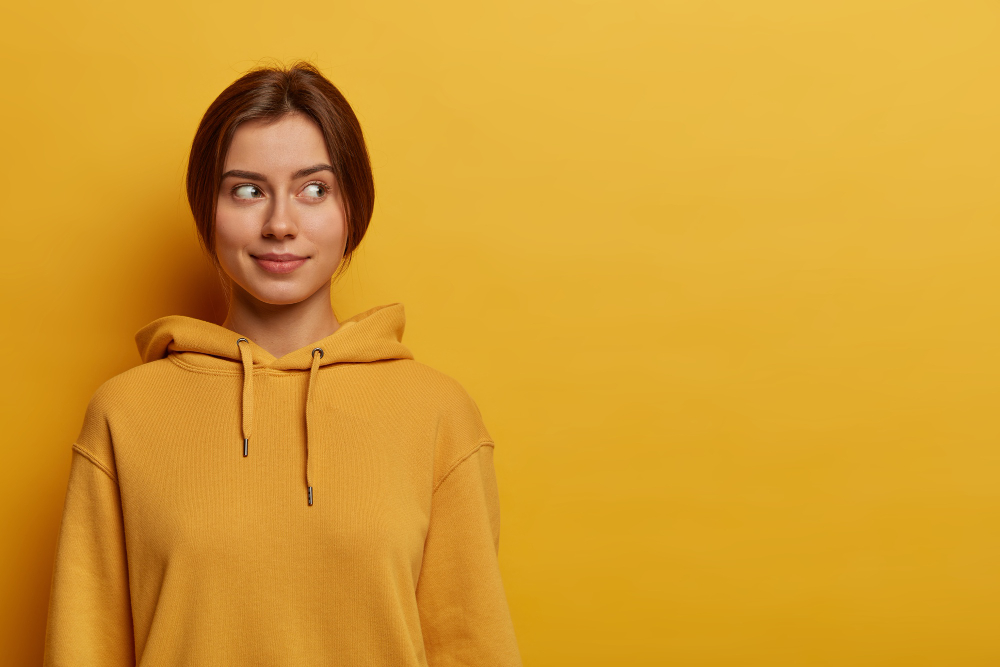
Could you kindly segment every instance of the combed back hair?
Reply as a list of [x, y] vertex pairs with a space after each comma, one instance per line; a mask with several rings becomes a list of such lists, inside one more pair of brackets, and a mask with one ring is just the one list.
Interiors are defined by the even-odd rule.
[[249, 71], [231, 84], [215, 99], [204, 114], [194, 138], [189, 158], [186, 179], [187, 195], [202, 245], [215, 265], [219, 266], [215, 248], [215, 216], [225, 159], [237, 128], [244, 122], [261, 119], [274, 119], [288, 113], [297, 112], [304, 114], [317, 123], [324, 137], [346, 212], [346, 245], [341, 270], [345, 269], [368, 228], [374, 205], [374, 184], [370, 161], [360, 123], [344, 96], [313, 64], [299, 61], [289, 66], [262, 66]]

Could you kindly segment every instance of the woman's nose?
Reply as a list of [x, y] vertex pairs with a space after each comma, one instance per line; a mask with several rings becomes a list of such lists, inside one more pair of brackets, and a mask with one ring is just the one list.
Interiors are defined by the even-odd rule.
[[274, 203], [264, 224], [262, 230], [263, 236], [272, 236], [279, 239], [283, 238], [294, 237], [297, 233], [298, 224], [294, 217], [293, 207], [281, 197], [276, 197]]

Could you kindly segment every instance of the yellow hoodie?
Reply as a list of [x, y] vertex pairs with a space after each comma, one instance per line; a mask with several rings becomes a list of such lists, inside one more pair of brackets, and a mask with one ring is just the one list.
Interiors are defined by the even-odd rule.
[[277, 359], [256, 344], [219, 325], [183, 316], [162, 317], [140, 330], [135, 337], [144, 363], [105, 382], [92, 397], [74, 450], [52, 584], [44, 664], [74, 667], [260, 665], [392, 665], [521, 665], [498, 566], [499, 506], [492, 456], [494, 445], [474, 401], [456, 380], [416, 361], [401, 341], [405, 321], [402, 303], [371, 308], [343, 322], [335, 334]]

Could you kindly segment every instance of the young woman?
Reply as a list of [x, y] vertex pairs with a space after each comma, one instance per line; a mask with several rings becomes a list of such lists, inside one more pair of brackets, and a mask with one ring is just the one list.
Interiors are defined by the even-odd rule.
[[141, 329], [135, 337], [144, 363], [105, 382], [94, 394], [76, 440], [54, 572], [46, 639], [45, 664], [79, 667], [214, 665], [520, 665], [520, 658], [498, 567], [499, 511], [490, 437], [475, 403], [457, 381], [416, 361], [401, 341], [405, 323], [402, 303], [379, 306], [340, 321], [330, 305], [331, 279], [349, 263], [369, 224], [374, 198], [372, 175], [360, 124], [341, 93], [310, 64], [253, 70], [232, 84], [210, 106], [197, 130], [190, 156], [186, 188], [201, 240], [231, 288], [228, 316], [221, 325], [183, 316], [164, 316]]

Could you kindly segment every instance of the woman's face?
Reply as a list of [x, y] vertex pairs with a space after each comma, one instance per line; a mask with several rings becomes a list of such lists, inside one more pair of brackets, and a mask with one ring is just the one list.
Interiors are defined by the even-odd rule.
[[312, 119], [300, 113], [290, 113], [276, 119], [248, 121], [238, 126], [225, 160], [217, 207], [215, 226], [216, 253], [222, 268], [237, 285], [259, 301], [279, 305], [299, 303], [312, 295], [329, 282], [343, 256], [346, 244], [346, 214], [339, 187], [331, 168], [332, 162], [320, 129]]

